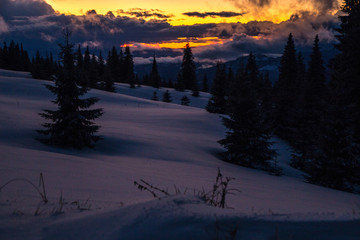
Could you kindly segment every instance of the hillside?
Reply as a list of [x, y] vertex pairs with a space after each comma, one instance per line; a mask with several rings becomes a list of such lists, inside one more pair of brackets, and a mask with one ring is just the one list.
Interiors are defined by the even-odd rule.
[[[207, 113], [203, 108], [208, 96], [202, 92], [200, 99], [191, 99], [192, 107], [149, 100], [154, 89], [150, 87], [131, 89], [126, 85], [117, 85], [117, 93], [110, 93], [92, 89], [88, 95], [101, 98], [96, 106], [104, 109], [105, 114], [97, 122], [101, 127], [99, 134], [105, 139], [97, 144], [96, 151], [90, 149], [82, 151], [45, 146], [35, 140], [38, 136], [35, 130], [40, 129], [43, 119], [37, 114], [44, 109], [53, 108], [53, 96], [43, 85], [45, 81], [31, 79], [27, 73], [0, 70], [0, 186], [14, 178], [26, 178], [38, 186], [39, 174], [43, 173], [48, 203], [42, 204], [39, 195], [26, 181], [16, 181], [0, 190], [0, 239], [174, 239], [231, 239], [233, 230], [236, 239], [350, 239], [360, 239], [360, 196], [305, 183], [301, 173], [288, 165], [290, 153], [286, 144], [275, 138], [274, 148], [280, 153], [278, 159], [285, 172], [284, 176], [276, 177], [262, 171], [249, 169], [223, 162], [217, 156], [223, 150], [217, 141], [225, 136], [225, 130], [218, 115]], [[206, 205], [196, 193], [203, 190], [211, 190], [219, 167], [224, 176], [236, 178], [229, 185], [240, 192], [227, 197], [227, 204], [231, 209], [220, 209]], [[155, 200], [147, 191], [139, 191], [133, 184], [141, 179], [168, 191], [175, 196]], [[174, 101], [184, 94], [171, 91]], [[175, 189], [179, 189], [183, 193], [175, 195]], [[161, 99], [162, 88], [158, 95]]]

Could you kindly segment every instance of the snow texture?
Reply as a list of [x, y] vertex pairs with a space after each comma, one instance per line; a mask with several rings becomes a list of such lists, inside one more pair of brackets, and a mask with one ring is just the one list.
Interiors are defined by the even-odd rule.
[[[94, 107], [103, 107], [105, 114], [96, 122], [102, 127], [99, 133], [105, 139], [97, 144], [96, 151], [89, 149], [84, 150], [62, 149], [46, 146], [37, 141], [36, 129], [40, 129], [44, 120], [38, 115], [42, 110], [56, 107], [50, 102], [54, 97], [43, 85], [48, 82], [31, 79], [28, 73], [0, 70], [0, 186], [15, 178], [26, 178], [38, 186], [39, 174], [43, 173], [48, 203], [42, 203], [39, 195], [29, 183], [22, 181], [15, 181], [0, 190], [0, 239], [197, 239], [253, 239], [360, 239], [360, 196], [305, 183], [303, 173], [289, 166], [290, 149], [282, 140], [274, 138], [274, 147], [279, 153], [278, 160], [285, 176], [277, 177], [262, 171], [240, 167], [221, 161], [217, 154], [225, 150], [216, 142], [224, 137], [226, 131], [222, 125], [219, 115], [207, 113], [203, 108], [209, 96], [204, 92], [199, 99], [190, 98], [190, 93], [186, 93], [191, 100], [190, 107], [178, 105], [183, 94], [169, 89], [175, 104], [149, 100], [154, 89], [150, 87], [131, 89], [127, 85], [117, 84], [117, 94], [92, 89], [87, 95], [100, 98], [100, 102]], [[202, 189], [211, 190], [219, 166], [224, 176], [235, 177], [229, 186], [242, 192], [228, 196], [227, 205], [232, 209], [221, 209], [206, 205], [196, 193]], [[133, 182], [142, 179], [158, 187], [168, 190], [173, 196], [155, 200], [149, 193], [136, 189]], [[175, 188], [180, 189], [182, 194], [175, 195]], [[158, 95], [161, 99], [164, 89], [160, 89]]]

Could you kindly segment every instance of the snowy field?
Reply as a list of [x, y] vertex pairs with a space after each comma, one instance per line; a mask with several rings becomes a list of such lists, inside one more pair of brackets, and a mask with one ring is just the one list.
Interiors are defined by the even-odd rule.
[[[262, 171], [249, 169], [222, 162], [217, 156], [223, 150], [217, 141], [225, 136], [225, 130], [218, 115], [208, 113], [203, 109], [209, 96], [203, 92], [198, 100], [190, 97], [191, 93], [186, 93], [191, 102], [189, 107], [179, 105], [179, 99], [185, 94], [171, 91], [175, 104], [149, 100], [154, 89], [150, 87], [131, 89], [125, 84], [117, 84], [117, 93], [110, 93], [97, 90], [91, 90], [87, 96], [96, 96], [102, 100], [95, 106], [103, 108], [105, 113], [96, 123], [102, 126], [99, 133], [105, 139], [98, 143], [96, 151], [88, 149], [82, 151], [49, 147], [35, 140], [39, 136], [36, 132], [44, 121], [38, 114], [43, 110], [56, 107], [50, 102], [54, 97], [43, 85], [45, 81], [31, 79], [28, 73], [0, 70], [0, 187], [11, 179], [25, 178], [38, 187], [40, 173], [43, 174], [48, 203], [44, 204], [39, 194], [31, 184], [22, 180], [13, 182], [0, 190], [0, 239], [104, 239], [108, 240], [119, 239], [245, 239], [266, 240], [271, 239], [360, 240], [360, 196], [304, 183], [302, 173], [288, 166], [290, 154], [288, 146], [276, 138], [274, 146], [279, 152], [278, 160], [285, 176], [277, 177]], [[227, 204], [230, 208], [225, 210], [206, 205], [196, 193], [202, 189], [211, 190], [219, 167], [223, 175], [235, 178], [229, 186], [242, 192], [227, 196]], [[141, 179], [170, 192], [173, 196], [156, 199], [147, 192], [138, 190], [133, 184]], [[164, 89], [160, 89], [157, 96], [161, 100]], [[175, 195], [175, 188], [183, 193]]]

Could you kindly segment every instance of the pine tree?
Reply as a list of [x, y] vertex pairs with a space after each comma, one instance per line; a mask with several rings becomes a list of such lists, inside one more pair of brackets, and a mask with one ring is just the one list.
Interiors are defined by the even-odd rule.
[[169, 103], [172, 102], [171, 96], [169, 91], [167, 90], [166, 90], [163, 95], [162, 101], [165, 102]]
[[101, 88], [105, 90], [105, 91], [112, 92], [116, 92], [116, 89], [114, 85], [113, 79], [112, 77], [109, 69], [105, 68], [105, 69], [104, 73], [102, 77], [103, 81], [101, 83]]
[[188, 89], [194, 91], [198, 90], [196, 75], [196, 67], [194, 61], [194, 57], [190, 46], [188, 42], [184, 50], [183, 57], [180, 74], [182, 83], [184, 84], [184, 89]]
[[87, 73], [90, 70], [91, 66], [91, 58], [89, 48], [87, 45], [84, 55], [84, 68]]
[[175, 84], [175, 88], [177, 91], [181, 91], [181, 92], [185, 91], [185, 87], [184, 80], [182, 73], [180, 72], [177, 76], [176, 82]]
[[107, 62], [107, 68], [108, 68], [112, 78], [114, 82], [120, 82], [119, 75], [119, 65], [120, 67], [119, 59], [116, 48], [117, 47], [113, 46], [111, 51], [108, 53]]
[[[226, 161], [248, 167], [259, 168], [269, 171], [275, 171], [275, 168], [271, 164], [276, 156], [276, 152], [270, 148], [272, 144], [270, 141], [271, 128], [265, 123], [263, 110], [259, 104], [259, 100], [257, 92], [253, 85], [252, 79], [251, 75], [246, 73], [242, 76], [238, 76], [237, 80], [233, 82], [229, 96], [228, 105], [228, 111], [229, 117], [223, 117], [223, 123], [228, 130], [226, 134], [226, 138], [219, 141], [219, 143], [227, 149], [227, 151], [224, 156], [225, 161]], [[253, 59], [249, 58], [248, 64], [252, 64], [251, 62]]]
[[53, 102], [58, 106], [58, 110], [44, 110], [44, 113], [40, 113], [41, 117], [51, 121], [42, 125], [47, 129], [43, 130], [38, 130], [39, 133], [49, 137], [48, 138], [40, 139], [43, 143], [56, 146], [65, 147], [80, 148], [88, 147], [92, 148], [96, 145], [93, 144], [102, 138], [94, 134], [99, 130], [99, 126], [94, 125], [93, 119], [94, 120], [102, 115], [103, 113], [102, 109], [95, 109], [89, 110], [89, 108], [99, 100], [95, 98], [80, 99], [87, 91], [85, 87], [80, 88], [74, 74], [75, 70], [74, 63], [73, 46], [69, 41], [70, 34], [67, 29], [64, 33], [65, 37], [65, 43], [59, 45], [61, 50], [60, 55], [62, 66], [55, 81], [55, 86], [47, 85], [45, 86], [57, 97]]
[[338, 30], [339, 34], [337, 37], [339, 42], [336, 46], [340, 52], [331, 63], [332, 73], [326, 107], [326, 113], [321, 123], [322, 129], [319, 142], [319, 148], [308, 172], [309, 176], [308, 180], [311, 182], [338, 189], [350, 191], [359, 191], [360, 183], [360, 129], [359, 125], [360, 117], [360, 62], [359, 57], [360, 53], [359, 44], [360, 38], [359, 34], [360, 30], [360, 2], [357, 0], [344, 0], [342, 10], [346, 15], [340, 16], [341, 26]]
[[4, 55], [2, 47], [0, 45], [0, 68], [4, 68], [4, 58], [3, 53]]
[[91, 88], [97, 88], [98, 86], [99, 79], [98, 66], [98, 62], [96, 57], [94, 53], [93, 53], [91, 57], [91, 61], [90, 63], [91, 67], [90, 68], [88, 71], [89, 79], [89, 83]]
[[292, 34], [290, 34], [287, 43], [285, 47], [280, 66], [279, 71], [279, 78], [274, 87], [275, 99], [275, 113], [276, 133], [281, 137], [291, 141], [293, 137], [294, 133], [293, 124], [295, 120], [295, 115], [296, 103], [299, 95], [297, 71], [297, 63], [296, 52]]
[[267, 72], [266, 71], [263, 81], [263, 86], [262, 93], [263, 93], [260, 99], [261, 105], [261, 107], [264, 113], [264, 120], [266, 125], [273, 129], [274, 125], [273, 112], [273, 89], [272, 84], [269, 77], [269, 73]]
[[150, 79], [151, 85], [155, 88], [160, 88], [161, 83], [161, 79], [159, 73], [158, 74], [158, 69], [155, 54], [153, 58], [152, 70], [150, 74]]
[[[325, 70], [319, 46], [319, 39], [317, 35], [315, 38], [308, 71], [304, 80], [300, 85], [301, 93], [297, 104], [296, 125], [296, 137], [292, 140], [292, 144], [295, 149], [292, 159], [292, 165], [303, 170], [306, 170], [307, 163], [314, 157], [317, 147], [318, 138], [320, 134], [321, 122], [323, 115], [323, 110], [325, 107], [324, 97], [325, 85]], [[305, 71], [303, 69], [302, 57], [298, 58], [299, 69], [298, 76], [304, 75], [299, 72]]]
[[195, 97], [199, 97], [200, 95], [198, 86], [197, 82], [196, 82], [193, 87], [192, 92], [192, 96]]
[[261, 98], [263, 94], [263, 84], [257, 64], [255, 54], [254, 56], [252, 52], [251, 51], [248, 57], [248, 61], [245, 68], [245, 72], [247, 76], [248, 76], [253, 88], [255, 89], [256, 93], [258, 98]]
[[157, 92], [155, 91], [153, 91], [153, 95], [151, 99], [151, 100], [158, 101], [158, 99]]
[[190, 102], [189, 98], [185, 95], [181, 98], [181, 105], [188, 106], [189, 106]]
[[202, 81], [202, 90], [203, 92], [207, 92], [209, 91], [208, 80], [207, 76], [205, 73]]
[[127, 83], [129, 83], [131, 88], [135, 88], [135, 81], [134, 68], [134, 64], [132, 55], [128, 46], [127, 45], [125, 49], [125, 53], [124, 62], [123, 62], [125, 73], [124, 71], [125, 81]]
[[225, 98], [227, 90], [227, 77], [225, 65], [221, 63], [218, 63], [215, 78], [212, 85], [211, 94], [212, 95], [206, 107], [206, 110], [211, 113], [215, 113], [224, 114], [226, 111], [226, 100]]
[[[349, 111], [347, 116], [353, 120], [350, 123], [357, 148], [360, 148], [360, 93], [360, 50], [359, 46], [360, 38], [360, 24], [359, 26], [360, 18], [360, 0], [344, 0], [343, 2], [342, 11], [347, 14], [339, 17], [341, 22], [341, 27], [338, 31], [340, 35], [336, 36], [340, 43], [335, 46], [340, 52], [334, 60], [333, 70], [336, 72], [339, 81], [343, 83], [342, 87], [344, 92], [342, 98], [344, 105]], [[360, 150], [358, 150], [358, 162], [360, 157]]]
[[75, 57], [76, 55], [76, 67], [80, 69], [84, 68], [83, 67], [84, 62], [84, 58], [83, 58], [80, 45], [78, 45], [78, 47]]
[[102, 53], [100, 50], [98, 60], [98, 65], [97, 70], [100, 77], [104, 75], [105, 71], [105, 64], [104, 59], [102, 55]]
[[3, 63], [2, 63], [3, 65], [1, 66], [5, 69], [8, 69], [8, 55], [9, 57], [8, 48], [6, 43], [4, 40], [2, 52]]

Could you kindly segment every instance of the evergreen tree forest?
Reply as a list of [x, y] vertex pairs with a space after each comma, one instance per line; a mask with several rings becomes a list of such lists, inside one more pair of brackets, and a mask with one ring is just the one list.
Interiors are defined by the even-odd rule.
[[360, 50], [358, 46], [360, 27], [360, 1], [345, 0], [341, 10], [347, 15], [340, 15], [341, 26], [338, 31], [336, 48], [340, 51], [330, 63], [331, 78], [326, 80], [325, 66], [322, 56], [319, 36], [315, 36], [309, 61], [306, 65], [301, 52], [297, 52], [294, 37], [290, 32], [281, 60], [278, 81], [272, 86], [268, 76], [259, 74], [254, 55], [250, 53], [245, 67], [241, 66], [232, 82], [228, 76], [224, 64], [218, 64], [216, 73], [211, 92], [212, 96], [206, 109], [212, 113], [228, 114], [223, 118], [223, 122], [228, 131], [226, 137], [218, 142], [227, 149], [224, 160], [246, 166], [265, 169], [278, 172], [278, 170], [271, 167], [271, 160], [275, 158], [275, 153], [270, 148], [270, 136], [275, 135], [287, 141], [293, 148], [291, 163], [293, 167], [300, 169], [306, 173], [306, 180], [312, 183], [350, 192], [360, 192], [360, 67]]
[[29, 71], [31, 68], [31, 63], [29, 57], [28, 52], [24, 49], [22, 44], [15, 43], [14, 41], [11, 41], [9, 45], [5, 42], [4, 42], [2, 47], [0, 44], [0, 68], [6, 69], [8, 70], [25, 71]]
[[[245, 63], [240, 63], [237, 69], [228, 68], [225, 63], [217, 62], [214, 79], [210, 82], [205, 73], [199, 85], [196, 75], [196, 67], [192, 50], [188, 43], [184, 49], [181, 65], [175, 82], [160, 76], [158, 62], [154, 54], [150, 71], [140, 80], [134, 69], [134, 59], [129, 47], [117, 49], [114, 45], [108, 53], [93, 52], [87, 47], [77, 45], [75, 50], [69, 39], [70, 33], [66, 33], [65, 42], [60, 45], [60, 61], [55, 60], [51, 53], [41, 56], [39, 50], [31, 59], [22, 44], [4, 42], [0, 47], [0, 68], [12, 70], [30, 71], [34, 78], [54, 81], [55, 85], [46, 86], [57, 98], [53, 101], [58, 107], [57, 111], [46, 110], [40, 115], [49, 122], [43, 124], [44, 130], [37, 131], [46, 136], [40, 141], [51, 145], [80, 148], [93, 147], [102, 137], [95, 135], [99, 128], [93, 121], [103, 114], [102, 109], [88, 109], [99, 100], [95, 98], [80, 99], [91, 87], [111, 92], [116, 92], [115, 83], [127, 83], [131, 89], [142, 84], [155, 88], [151, 99], [157, 101], [172, 102], [171, 94], [167, 89], [161, 97], [156, 90], [162, 87], [173, 87], [179, 91], [191, 90], [194, 97], [198, 97], [200, 88], [203, 92], [210, 92], [210, 97], [205, 109], [210, 113], [221, 114], [222, 122], [226, 129], [226, 136], [217, 142], [226, 149], [222, 156], [224, 161], [252, 168], [259, 168], [277, 175], [281, 173], [276, 164], [276, 153], [272, 148], [271, 138], [275, 136], [287, 142], [292, 147], [291, 165], [305, 173], [308, 182], [351, 192], [360, 192], [360, 32], [360, 2], [356, 0], [344, 0], [342, 8], [344, 15], [339, 16], [340, 24], [336, 37], [338, 42], [334, 47], [339, 51], [330, 62], [329, 67], [330, 75], [326, 74], [326, 64], [322, 54], [321, 39], [318, 35], [314, 36], [312, 45], [309, 49], [310, 55], [307, 60], [297, 48], [296, 34], [289, 33], [282, 54], [277, 81], [273, 85], [268, 73], [261, 72], [258, 66], [256, 55], [250, 52]], [[180, 101], [183, 106], [190, 105], [190, 99], [184, 94]]]

